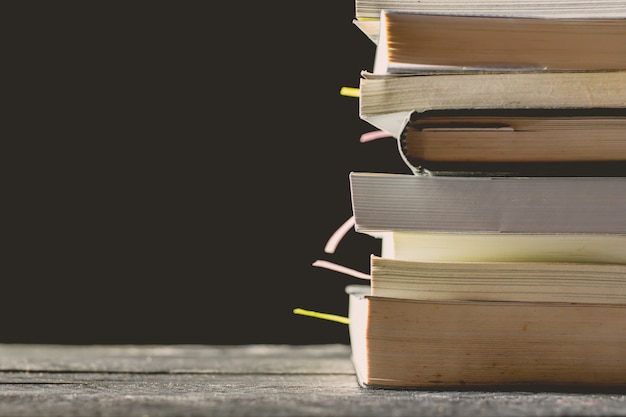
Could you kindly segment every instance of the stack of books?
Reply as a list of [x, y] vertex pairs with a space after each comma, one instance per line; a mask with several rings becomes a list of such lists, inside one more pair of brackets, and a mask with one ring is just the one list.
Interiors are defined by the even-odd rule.
[[626, 387], [626, 41], [626, 13], [611, 0], [613, 14], [597, 16], [598, 9], [574, 9], [579, 2], [550, 2], [554, 8], [540, 15], [506, 13], [496, 8], [490, 14], [481, 9], [419, 12], [418, 4], [460, 4], [464, 1], [414, 2], [414, 10], [381, 9], [374, 33], [371, 25], [357, 24], [377, 45], [373, 72], [361, 72], [359, 117], [397, 140], [398, 150], [410, 171], [406, 173], [351, 172], [350, 185], [355, 230], [381, 240], [381, 255], [371, 255], [370, 285], [348, 285], [350, 343], [359, 385], [366, 387], [430, 389], [526, 389], [559, 388], [592, 389]]

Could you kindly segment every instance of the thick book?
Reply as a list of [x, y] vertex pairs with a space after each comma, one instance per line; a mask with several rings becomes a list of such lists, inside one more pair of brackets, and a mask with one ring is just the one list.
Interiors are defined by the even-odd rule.
[[546, 262], [594, 263], [611, 263], [626, 264], [626, 234], [588, 233], [511, 233], [489, 232], [423, 232], [379, 231], [365, 233], [379, 240], [381, 257], [406, 261], [445, 262]]
[[583, 390], [622, 389], [626, 387], [626, 305], [614, 304], [540, 302], [450, 301], [411, 300], [372, 296], [369, 287], [352, 285], [346, 288], [349, 298], [349, 330], [352, 358], [358, 383], [365, 388], [444, 389], [540, 390], [545, 389], [578, 389]]
[[579, 175], [584, 172], [590, 175], [598, 175], [602, 172], [608, 175], [626, 175], [626, 109], [563, 109], [539, 110], [535, 109], [495, 110], [472, 109], [460, 111], [435, 111], [420, 113], [414, 112], [400, 137], [400, 148], [407, 162], [414, 170], [443, 174], [486, 172], [507, 174], [562, 175]]
[[374, 42], [378, 43], [380, 14], [382, 10], [392, 10], [438, 14], [454, 14], [486, 16], [544, 17], [551, 18], [600, 18], [609, 19], [623, 17], [626, 13], [626, 0], [595, 0], [591, 2], [583, 2], [576, 0], [554, 0], [532, 1], [508, 0], [378, 0], [355, 0], [355, 15], [354, 24]]
[[363, 71], [360, 82], [359, 114], [361, 119], [396, 138], [399, 152], [407, 166], [416, 173], [426, 172], [441, 175], [486, 172], [516, 175], [626, 175], [626, 138], [623, 134], [626, 127], [626, 71], [547, 71], [440, 73], [428, 72], [410, 75], [378, 75]]
[[577, 19], [458, 15], [447, 14], [443, 15], [383, 10], [380, 19], [380, 31], [374, 66], [374, 73], [411, 73], [421, 68], [448, 69], [487, 68], [553, 70], [613, 70], [626, 69], [626, 18], [602, 19]]
[[530, 233], [546, 234], [559, 233], [626, 234], [626, 177], [501, 177], [467, 176], [423, 176], [419, 175], [363, 172], [350, 172], [349, 179], [353, 214], [356, 232], [384, 232], [393, 231], [418, 232]]
[[407, 261], [371, 256], [370, 280], [372, 296], [422, 300], [451, 300], [484, 301], [591, 303], [608, 304], [626, 304], [626, 264], [582, 263], [560, 262], [470, 262], [448, 261], [443, 262], [423, 261]]

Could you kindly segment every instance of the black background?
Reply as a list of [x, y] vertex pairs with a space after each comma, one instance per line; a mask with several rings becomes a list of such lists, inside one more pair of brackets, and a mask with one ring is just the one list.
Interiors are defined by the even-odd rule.
[[376, 239], [350, 231], [333, 254], [323, 253], [327, 239], [351, 214], [348, 173], [352, 171], [406, 172], [391, 138], [360, 144], [359, 136], [373, 128], [358, 118], [358, 99], [339, 95], [342, 86], [358, 87], [359, 71], [372, 68], [375, 45], [352, 24], [354, 5], [352, 1], [322, 0], [310, 3], [278, 2], [233, 3], [233, 10], [218, 9], [209, 2], [72, 2], [30, 2], [17, 10], [6, 10], [4, 119], [3, 244], [0, 343], [196, 343], [219, 344], [262, 343], [349, 343], [347, 325], [292, 314], [294, 307], [347, 315], [346, 285], [363, 281], [311, 265], [318, 258], [368, 272], [369, 255], [380, 250]]

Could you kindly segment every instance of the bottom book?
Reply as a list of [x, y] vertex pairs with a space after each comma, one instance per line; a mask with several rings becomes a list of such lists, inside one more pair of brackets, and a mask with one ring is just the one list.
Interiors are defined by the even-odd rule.
[[359, 385], [363, 387], [409, 389], [536, 389], [540, 387], [568, 389], [626, 389], [626, 305], [607, 304], [539, 302], [457, 301], [427, 301], [371, 296], [369, 285], [350, 285], [345, 288], [349, 298], [349, 330], [353, 364]]

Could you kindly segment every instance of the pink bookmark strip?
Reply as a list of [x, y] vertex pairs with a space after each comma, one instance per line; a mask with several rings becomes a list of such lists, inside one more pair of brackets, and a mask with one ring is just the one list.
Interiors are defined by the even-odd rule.
[[392, 137], [392, 135], [388, 132], [381, 130], [377, 130], [379, 131], [374, 131], [365, 133], [361, 135], [360, 140], [361, 143], [364, 143], [384, 138]]
[[349, 230], [353, 228], [355, 224], [354, 216], [352, 216], [346, 220], [331, 236], [327, 242], [324, 249], [325, 253], [334, 253], [339, 243], [343, 238]]
[[357, 278], [370, 280], [371, 279], [370, 275], [361, 272], [353, 269], [330, 262], [322, 260], [316, 260], [312, 265], [317, 267], [321, 267], [355, 277]]

